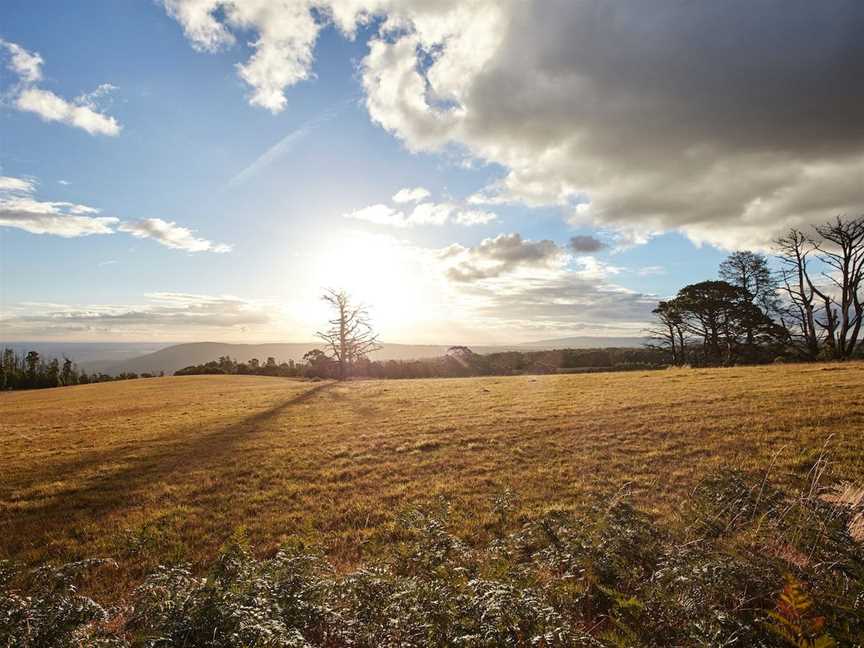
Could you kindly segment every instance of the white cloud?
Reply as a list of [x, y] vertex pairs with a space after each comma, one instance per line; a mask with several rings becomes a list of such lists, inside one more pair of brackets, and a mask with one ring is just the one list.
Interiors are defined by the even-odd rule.
[[96, 89], [88, 93], [84, 93], [75, 99], [73, 103], [96, 110], [100, 108], [100, 103], [108, 100], [113, 92], [117, 90], [117, 87], [109, 83], [104, 83], [99, 85]]
[[479, 210], [461, 210], [456, 212], [454, 219], [454, 222], [464, 225], [478, 225], [491, 223], [497, 219], [497, 215], [491, 212]]
[[383, 204], [374, 204], [345, 214], [345, 218], [360, 220], [380, 225], [400, 227], [407, 226], [405, 214], [400, 211]]
[[68, 238], [99, 234], [112, 234], [116, 231], [126, 232], [137, 238], [151, 238], [168, 247], [194, 252], [205, 251], [223, 253], [231, 251], [231, 245], [214, 243], [206, 239], [196, 237], [192, 230], [158, 218], [122, 222], [116, 217], [98, 216], [100, 209], [80, 204], [37, 200], [34, 196], [37, 184], [31, 179], [0, 176], [0, 227], [10, 227], [24, 230], [34, 234], [48, 234]]
[[466, 226], [487, 224], [497, 219], [496, 214], [480, 210], [464, 209], [453, 203], [420, 202], [407, 212], [379, 203], [344, 214], [346, 218], [361, 220], [375, 224], [402, 228], [427, 225], [442, 226], [450, 222]]
[[157, 218], [151, 218], [124, 222], [118, 226], [118, 230], [128, 233], [137, 238], [151, 238], [163, 245], [171, 248], [184, 250], [190, 252], [197, 252], [206, 251], [220, 253], [231, 252], [232, 246], [225, 244], [217, 244], [205, 239], [196, 237], [191, 229]]
[[119, 220], [112, 217], [92, 217], [76, 215], [68, 210], [63, 203], [40, 203], [35, 201], [21, 200], [14, 204], [0, 204], [0, 226], [18, 228], [34, 234], [49, 234], [68, 238], [99, 234], [113, 234], [112, 226]]
[[98, 112], [88, 106], [71, 103], [63, 99], [50, 91], [37, 88], [26, 88], [18, 96], [14, 105], [21, 111], [33, 112], [45, 121], [56, 121], [80, 128], [91, 134], [100, 134], [112, 136], [119, 134], [121, 127], [115, 118]]
[[112, 136], [119, 134], [121, 127], [115, 118], [100, 112], [98, 102], [116, 88], [110, 84], [102, 84], [95, 91], [83, 95], [70, 102], [50, 91], [37, 87], [36, 83], [42, 79], [41, 67], [43, 60], [39, 54], [29, 52], [17, 44], [0, 39], [0, 45], [9, 52], [9, 61], [7, 67], [18, 76], [19, 82], [13, 91], [14, 105], [18, 110], [34, 113], [45, 121], [56, 121], [82, 129], [91, 134], [100, 134]]
[[606, 263], [593, 256], [580, 256], [575, 259], [575, 263], [578, 269], [574, 271], [574, 275], [587, 279], [602, 279], [622, 273], [625, 268]]
[[406, 218], [406, 225], [432, 225], [441, 226], [448, 222], [456, 207], [449, 203], [439, 203], [425, 202], [416, 205]]
[[287, 87], [309, 78], [313, 55], [313, 49], [320, 27], [310, 10], [317, 3], [301, 0], [286, 0], [278, 3], [265, 0], [162, 0], [170, 15], [182, 25], [186, 35], [197, 49], [213, 52], [236, 42], [232, 30], [256, 32], [257, 38], [249, 44], [255, 51], [248, 61], [236, 66], [239, 77], [251, 87], [250, 103], [277, 113], [283, 110], [287, 102], [284, 92]]
[[419, 202], [431, 196], [431, 193], [426, 189], [422, 187], [418, 187], [414, 188], [404, 188], [400, 190], [391, 198], [394, 203], [406, 203]]
[[24, 83], [36, 83], [42, 79], [42, 74], [41, 67], [44, 61], [38, 53], [32, 53], [28, 51], [16, 44], [0, 39], [0, 46], [4, 46], [9, 53], [10, 59], [8, 66]]
[[0, 227], [10, 227], [20, 229], [35, 234], [49, 234], [67, 238], [99, 234], [111, 234], [118, 219], [111, 217], [97, 217], [98, 210], [88, 206], [65, 202], [49, 202], [36, 200], [33, 196], [35, 184], [32, 180], [5, 176], [0, 178]]
[[[346, 218], [361, 220], [379, 225], [404, 228], [418, 226], [441, 226], [450, 223], [466, 226], [483, 225], [497, 220], [496, 213], [466, 207], [454, 202], [435, 202], [427, 199], [431, 197], [431, 192], [422, 187], [400, 189], [392, 198], [395, 207], [379, 203], [344, 214]], [[412, 208], [411, 203], [415, 203]]]
[[35, 185], [32, 180], [5, 176], [0, 176], [0, 192], [32, 193], [35, 189]]

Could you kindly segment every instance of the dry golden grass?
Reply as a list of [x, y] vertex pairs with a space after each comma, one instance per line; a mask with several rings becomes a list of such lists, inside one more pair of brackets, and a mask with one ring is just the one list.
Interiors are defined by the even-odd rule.
[[374, 554], [399, 509], [441, 494], [455, 501], [456, 521], [465, 536], [482, 537], [490, 525], [489, 498], [509, 487], [519, 495], [519, 515], [526, 518], [554, 508], [578, 508], [587, 493], [610, 493], [626, 485], [638, 503], [662, 516], [674, 511], [680, 496], [710, 470], [726, 465], [771, 470], [773, 479], [808, 472], [827, 442], [832, 478], [860, 482], [864, 467], [864, 363], [805, 365], [628, 373], [402, 381], [362, 381], [343, 384], [305, 382], [263, 377], [171, 377], [0, 395], [0, 555], [33, 564], [46, 560], [64, 561], [93, 556], [117, 558], [120, 568], [95, 578], [94, 591], [123, 592], [160, 561], [188, 560], [198, 564], [210, 559], [235, 528], [244, 526], [253, 542], [265, 553], [292, 535], [322, 543], [337, 564], [347, 565]]

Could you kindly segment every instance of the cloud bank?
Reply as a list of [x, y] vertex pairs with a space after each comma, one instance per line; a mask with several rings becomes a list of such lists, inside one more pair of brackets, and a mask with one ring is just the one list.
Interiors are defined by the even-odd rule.
[[268, 324], [271, 320], [272, 305], [252, 301], [232, 296], [216, 296], [171, 292], [160, 292], [146, 295], [143, 303], [131, 305], [74, 305], [31, 303], [12, 305], [0, 319], [4, 333], [12, 338], [25, 339], [35, 337], [106, 335], [125, 337], [143, 336], [139, 340], [168, 335], [170, 339], [199, 335], [218, 330], [222, 333], [239, 332]]
[[238, 66], [239, 75], [251, 88], [250, 102], [276, 112], [286, 107], [285, 89], [311, 75], [313, 45], [322, 26], [330, 22], [349, 36], [375, 18], [377, 29], [360, 69], [369, 116], [415, 151], [439, 151], [453, 146], [473, 158], [503, 166], [501, 179], [474, 196], [477, 203], [519, 202], [531, 206], [561, 206], [575, 224], [590, 224], [619, 232], [637, 244], [660, 231], [678, 230], [694, 240], [727, 247], [763, 245], [785, 227], [821, 220], [836, 213], [859, 213], [864, 205], [864, 83], [864, 4], [856, 0], [836, 0], [827, 9], [823, 3], [734, 0], [711, 3], [683, 3], [660, 0], [468, 0], [284, 0], [165, 0], [165, 5], [197, 49], [212, 50], [233, 44], [236, 30], [254, 31], [253, 57]]
[[582, 334], [639, 336], [651, 319], [651, 310], [656, 304], [657, 297], [625, 289], [613, 282], [614, 276], [631, 270], [610, 265], [589, 256], [573, 256], [566, 248], [548, 240], [528, 241], [516, 232], [485, 239], [475, 247], [454, 244], [437, 251], [436, 257], [439, 268], [448, 281], [455, 300], [481, 328], [490, 331], [506, 331], [526, 339]]

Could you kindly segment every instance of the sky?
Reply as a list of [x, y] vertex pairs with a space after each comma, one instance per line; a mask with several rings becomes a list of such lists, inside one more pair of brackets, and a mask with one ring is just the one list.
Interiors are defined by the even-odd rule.
[[320, 296], [325, 288], [345, 289], [366, 307], [385, 342], [503, 344], [573, 336], [641, 336], [657, 302], [687, 284], [716, 277], [718, 263], [733, 249], [770, 250], [771, 240], [785, 230], [864, 210], [864, 4], [856, 0], [683, 3], [664, 0], [274, 0], [3, 0], [0, 17], [0, 339], [74, 341], [308, 341], [328, 317]]

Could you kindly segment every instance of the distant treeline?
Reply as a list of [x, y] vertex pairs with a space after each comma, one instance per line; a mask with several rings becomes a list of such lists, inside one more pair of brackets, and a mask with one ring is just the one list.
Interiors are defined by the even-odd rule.
[[[565, 349], [548, 351], [504, 352], [480, 355], [463, 346], [450, 348], [445, 356], [430, 359], [374, 361], [362, 357], [351, 363], [350, 376], [388, 379], [479, 376], [614, 370], [633, 370], [659, 368], [667, 361], [663, 350], [649, 348]], [[315, 378], [339, 378], [339, 365], [320, 349], [314, 349], [306, 354], [302, 362], [277, 363], [271, 356], [263, 364], [257, 359], [239, 362], [227, 356], [199, 365], [190, 366], [177, 371], [175, 375], [227, 374], [234, 375], [260, 375]]]
[[55, 358], [46, 361], [37, 351], [30, 351], [22, 356], [7, 347], [3, 352], [0, 368], [0, 390], [37, 389], [122, 380], [153, 377], [154, 374], [122, 373], [116, 376], [96, 372], [89, 374], [77, 367], [71, 359], [65, 358], [61, 361]]
[[175, 376], [194, 375], [260, 375], [286, 377], [300, 377], [305, 375], [304, 370], [307, 366], [303, 363], [295, 363], [292, 359], [288, 362], [277, 363], [274, 357], [268, 357], [263, 364], [256, 357], [246, 362], [239, 362], [229, 356], [222, 356], [218, 359], [202, 364], [189, 366], [173, 372]]

